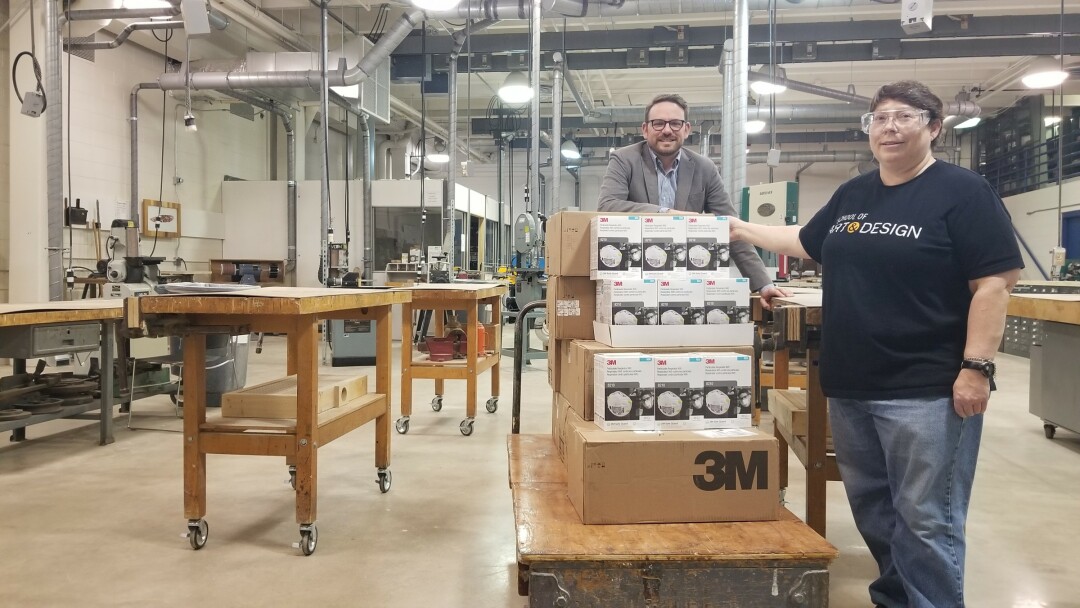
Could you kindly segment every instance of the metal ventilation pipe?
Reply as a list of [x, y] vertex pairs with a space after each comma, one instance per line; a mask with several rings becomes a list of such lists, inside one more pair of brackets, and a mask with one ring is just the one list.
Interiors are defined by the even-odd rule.
[[858, 104], [865, 108], [869, 106], [872, 99], [844, 91], [840, 91], [829, 88], [789, 79], [779, 76], [771, 76], [767, 73], [757, 72], [748, 72], [748, 81], [753, 82], [765, 82], [785, 86], [789, 89], [814, 95], [835, 99], [849, 103]]
[[69, 51], [76, 50], [108, 50], [116, 48], [124, 44], [133, 32], [143, 30], [165, 30], [180, 29], [184, 27], [184, 21], [149, 21], [129, 24], [111, 41], [73, 43], [67, 40], [64, 41], [64, 48]]
[[741, 192], [746, 180], [746, 160], [747, 134], [745, 128], [747, 117], [749, 38], [749, 29], [750, 17], [749, 0], [736, 0], [733, 18], [732, 45], [732, 105], [728, 108], [734, 119], [734, 129], [723, 133], [724, 140], [728, 140], [730, 135], [731, 147], [732, 171], [731, 180], [727, 185], [735, 210], [741, 212]]
[[552, 176], [551, 185], [551, 195], [547, 198], [551, 202], [549, 213], [558, 210], [562, 207], [559, 203], [561, 184], [561, 169], [562, 109], [563, 69], [562, 54], [557, 52], [554, 55], [555, 64], [552, 74], [552, 132], [554, 141], [548, 144], [551, 151]]
[[[300, 71], [248, 72], [203, 72], [190, 74], [190, 87], [194, 90], [215, 90], [289, 88], [309, 87], [316, 90], [322, 88], [322, 74], [320, 70]], [[371, 76], [407, 35], [422, 23], [425, 14], [418, 10], [408, 10], [386, 32], [365, 56], [351, 69], [327, 71], [327, 86], [334, 87], [356, 85]], [[163, 90], [177, 90], [186, 88], [188, 84], [183, 73], [164, 73], [157, 79]]]

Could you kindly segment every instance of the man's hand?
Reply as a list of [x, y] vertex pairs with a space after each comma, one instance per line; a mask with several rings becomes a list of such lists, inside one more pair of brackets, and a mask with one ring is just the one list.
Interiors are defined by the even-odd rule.
[[767, 310], [772, 310], [772, 299], [775, 297], [787, 297], [793, 295], [790, 291], [771, 285], [760, 290], [759, 293], [762, 307]]
[[734, 216], [727, 216], [729, 225], [730, 239], [732, 241], [746, 240], [746, 235], [744, 232], [745, 222], [739, 218]]
[[984, 413], [987, 409], [990, 392], [989, 379], [977, 370], [961, 369], [953, 387], [953, 393], [954, 409], [958, 415], [964, 418], [974, 415]]

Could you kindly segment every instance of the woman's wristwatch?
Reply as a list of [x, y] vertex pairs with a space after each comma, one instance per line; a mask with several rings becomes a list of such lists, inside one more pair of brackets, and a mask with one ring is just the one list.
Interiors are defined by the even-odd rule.
[[996, 368], [995, 364], [992, 360], [979, 358], [966, 358], [962, 360], [961, 369], [970, 369], [981, 372], [989, 381], [991, 391], [996, 390], [995, 378]]

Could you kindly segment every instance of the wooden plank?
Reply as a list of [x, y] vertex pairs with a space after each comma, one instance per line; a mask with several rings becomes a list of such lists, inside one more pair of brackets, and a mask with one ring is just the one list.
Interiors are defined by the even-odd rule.
[[1080, 294], [1014, 294], [1010, 296], [1007, 315], [1069, 324], [1080, 325]]
[[500, 283], [450, 283], [448, 284], [422, 284], [406, 288], [411, 291], [415, 308], [423, 309], [427, 306], [434, 306], [440, 309], [458, 310], [465, 309], [466, 303], [493, 297], [500, 297], [508, 293], [508, 286]]
[[[60, 323], [122, 319], [124, 315], [124, 311], [121, 300], [84, 300], [88, 302], [102, 302], [107, 301], [116, 305], [112, 307], [103, 309], [48, 310], [28, 311], [13, 310], [5, 313], [4, 308], [11, 308], [12, 305], [0, 305], [0, 327], [11, 327]], [[14, 305], [15, 309], [23, 305]], [[63, 301], [56, 304], [64, 304]]]
[[[785, 426], [796, 436], [806, 437], [808, 431], [807, 392], [790, 390], [770, 390], [769, 395], [770, 410], [776, 418], [783, 418]], [[827, 442], [831, 442], [831, 427], [826, 415], [826, 434]]]
[[[787, 378], [788, 388], [806, 388], [806, 377], [805, 373], [790, 373]], [[768, 388], [773, 387], [774, 380], [774, 374], [770, 372], [761, 371], [759, 375], [759, 380], [762, 388]]]
[[830, 561], [837, 557], [838, 550], [783, 508], [779, 521], [678, 524], [583, 525], [566, 495], [565, 485], [550, 483], [537, 484], [519, 484], [513, 487], [514, 512], [519, 562], [527, 565], [556, 561], [598, 561], [609, 562], [643, 560], [666, 561], [744, 562], [754, 560]]
[[200, 448], [203, 453], [210, 454], [253, 455], [276, 456], [288, 456], [295, 453], [295, 441], [291, 435], [258, 433], [213, 433], [203, 432], [200, 436]]
[[556, 446], [548, 435], [520, 434], [508, 434], [507, 444], [510, 485], [547, 483], [566, 484], [566, 468], [559, 458]]
[[352, 310], [384, 305], [399, 304], [411, 299], [411, 294], [406, 290], [387, 290], [328, 288], [263, 287], [252, 290], [214, 294], [168, 295], [149, 295], [138, 298], [142, 314], [215, 314], [238, 315], [303, 315]]
[[184, 382], [185, 390], [183, 458], [184, 470], [184, 507], [185, 517], [190, 520], [202, 519], [206, 511], [206, 455], [200, 448], [199, 437], [201, 425], [206, 422], [206, 335], [194, 335], [185, 340], [184, 349]]
[[358, 397], [351, 402], [328, 412], [329, 415], [325, 421], [321, 415], [317, 433], [319, 446], [323, 446], [380, 416], [385, 416], [388, 411], [388, 405], [385, 396], [378, 394], [370, 394]]
[[[293, 375], [248, 387], [222, 395], [221, 404], [221, 414], [225, 417], [256, 418], [295, 418], [297, 398], [297, 377]], [[318, 398], [317, 411], [321, 413], [361, 396], [367, 392], [367, 375], [349, 377], [321, 374], [318, 379]]]
[[[411, 375], [412, 379], [457, 380], [463, 380], [468, 378], [474, 374], [466, 367], [419, 366], [416, 366], [411, 368]], [[435, 393], [442, 394], [438, 386]]]

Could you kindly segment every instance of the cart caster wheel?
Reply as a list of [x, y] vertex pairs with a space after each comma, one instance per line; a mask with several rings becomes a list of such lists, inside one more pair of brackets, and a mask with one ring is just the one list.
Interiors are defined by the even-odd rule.
[[392, 484], [392, 475], [389, 469], [378, 469], [377, 483], [381, 493], [388, 493]]
[[467, 436], [472, 435], [473, 429], [474, 419], [465, 419], [460, 423], [459, 428], [462, 435]]
[[498, 397], [490, 397], [485, 404], [485, 408], [488, 413], [495, 413], [498, 408]]
[[291, 465], [288, 467], [289, 475], [289, 483], [291, 488], [295, 491], [296, 485], [296, 466]]
[[1051, 424], [1044, 424], [1044, 434], [1047, 439], [1053, 439], [1055, 436], [1057, 427]]
[[443, 395], [437, 395], [432, 399], [431, 403], [431, 407], [433, 411], [438, 412], [442, 410], [443, 404]]
[[396, 431], [400, 434], [407, 434], [409, 430], [409, 417], [400, 417], [395, 423], [395, 427]]
[[196, 520], [189, 520], [188, 525], [188, 539], [191, 546], [194, 550], [198, 550], [205, 546], [208, 536], [208, 524], [203, 518]]
[[302, 551], [305, 556], [309, 556], [313, 554], [316, 548], [318, 536], [317, 527], [313, 524], [307, 524], [300, 527], [301, 540], [299, 544]]

